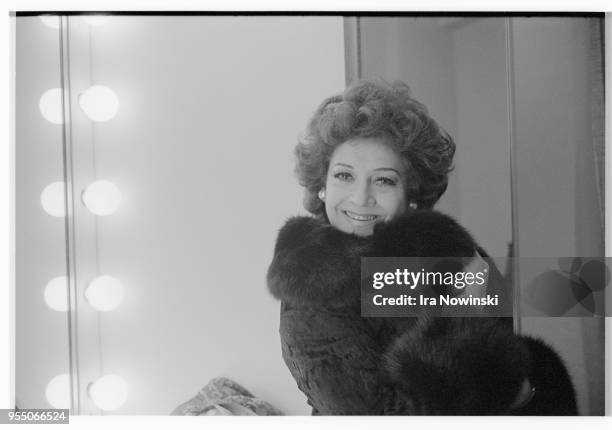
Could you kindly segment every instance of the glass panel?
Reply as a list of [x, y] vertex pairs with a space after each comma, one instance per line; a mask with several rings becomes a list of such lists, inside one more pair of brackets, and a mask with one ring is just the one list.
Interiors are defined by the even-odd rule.
[[[596, 158], [597, 137], [603, 137], [603, 107], [595, 103], [603, 98], [603, 76], [601, 43], [596, 44], [599, 34], [590, 34], [601, 18], [512, 18], [516, 146], [516, 191], [517, 195], [518, 251], [521, 257], [602, 257], [604, 253], [604, 227], [600, 216], [602, 208], [598, 200], [596, 164], [603, 161]], [[558, 350], [568, 364], [575, 384], [581, 413], [601, 416], [604, 412], [604, 318], [540, 318], [522, 319], [523, 332], [544, 338]], [[572, 268], [561, 263], [554, 268], [561, 277], [581, 281], [581, 265]], [[520, 276], [521, 284], [526, 286], [537, 273], [535, 264], [523, 264]], [[581, 309], [568, 310], [568, 316]], [[560, 298], [565, 292], [561, 290], [557, 294]]]
[[[596, 185], [603, 180], [596, 167], [603, 165], [603, 84], [601, 18], [558, 18], [376, 17], [359, 18], [361, 60], [358, 64], [361, 77], [382, 77], [388, 80], [401, 79], [411, 86], [416, 98], [428, 106], [432, 115], [455, 139], [457, 144], [456, 165], [446, 192], [437, 208], [454, 215], [489, 253], [497, 257], [507, 256], [512, 243], [517, 258], [501, 271], [509, 276], [517, 273], [522, 295], [527, 293], [534, 276], [535, 259], [520, 265], [525, 258], [588, 256], [604, 256], [601, 192]], [[540, 317], [515, 319], [521, 333], [541, 337], [554, 346], [568, 364], [577, 391], [580, 413], [602, 415], [604, 400], [604, 335], [603, 318], [548, 318]]]
[[438, 203], [437, 208], [454, 216], [471, 232], [478, 243], [493, 257], [507, 257], [512, 238], [510, 180], [510, 138], [505, 18], [412, 17], [378, 18], [365, 17], [360, 19], [361, 37], [361, 73], [364, 78], [382, 78], [389, 81], [402, 80], [410, 86], [415, 98], [427, 106], [431, 115], [454, 139], [457, 147], [454, 160], [455, 169], [451, 174], [447, 191]]

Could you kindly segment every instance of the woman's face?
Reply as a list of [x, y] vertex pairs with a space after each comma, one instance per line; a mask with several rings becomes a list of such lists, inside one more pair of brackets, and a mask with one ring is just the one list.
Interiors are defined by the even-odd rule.
[[406, 209], [405, 184], [406, 178], [404, 167], [397, 153], [379, 138], [361, 138], [346, 141], [337, 148], [332, 155], [326, 180], [325, 195], [325, 207], [327, 216], [331, 224], [342, 231], [363, 236], [371, 235], [375, 224], [388, 221], [404, 213]]

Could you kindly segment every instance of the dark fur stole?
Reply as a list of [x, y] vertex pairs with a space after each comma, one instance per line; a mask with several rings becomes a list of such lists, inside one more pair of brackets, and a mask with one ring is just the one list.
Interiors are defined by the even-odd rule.
[[[482, 415], [486, 414], [555, 415], [576, 413], [575, 396], [569, 375], [558, 355], [541, 341], [514, 335], [510, 318], [373, 318], [380, 326], [378, 343], [387, 347], [381, 359], [381, 375], [388, 390], [386, 413], [463, 414]], [[274, 252], [274, 257], [267, 274], [268, 287], [273, 296], [295, 306], [356, 307], [356, 318], [360, 301], [360, 258], [370, 256], [437, 257], [472, 257], [478, 248], [471, 235], [452, 218], [435, 211], [416, 211], [387, 223], [376, 225], [373, 236], [365, 237], [344, 233], [322, 220], [309, 217], [295, 217], [288, 220], [279, 233]], [[536, 386], [536, 394], [528, 404], [518, 409], [510, 409], [525, 379], [529, 379]]]
[[274, 257], [267, 274], [268, 287], [273, 296], [289, 303], [303, 305], [320, 304], [332, 307], [351, 305], [360, 300], [360, 257], [368, 252], [371, 243], [366, 238], [344, 233], [324, 221], [308, 217], [295, 217], [288, 220], [279, 233], [274, 253]]
[[495, 415], [507, 413], [523, 382], [531, 374], [529, 350], [512, 331], [512, 327], [493, 318], [441, 318], [433, 319], [423, 318], [418, 321], [413, 328], [398, 337], [385, 354], [383, 364], [389, 383], [395, 385], [405, 398], [417, 398], [425, 414], [458, 415]]
[[397, 257], [471, 257], [475, 255], [476, 244], [469, 232], [451, 217], [440, 212], [429, 210], [419, 210], [386, 223], [381, 223], [376, 226], [372, 237], [375, 256], [382, 257], [392, 256]]
[[342, 232], [325, 221], [309, 217], [295, 217], [288, 220], [279, 233], [274, 252], [274, 257], [267, 274], [268, 287], [274, 297], [295, 304], [320, 304], [331, 307], [342, 306], [351, 306], [360, 301], [360, 257], [376, 256], [427, 257], [470, 257], [474, 255], [476, 246], [470, 234], [451, 217], [431, 210], [418, 210], [390, 222], [376, 225], [373, 236], [363, 237]]
[[[497, 318], [423, 318], [418, 321], [411, 330], [406, 331], [394, 341], [383, 356], [384, 377], [389, 385], [395, 388], [394, 402], [386, 407], [400, 414], [407, 404], [413, 408], [408, 413], [450, 415], [577, 415], [578, 411], [573, 384], [562, 360], [556, 352], [542, 341], [528, 336], [519, 336], [514, 334], [511, 326]], [[533, 394], [521, 405], [514, 404], [525, 379], [534, 389]]]

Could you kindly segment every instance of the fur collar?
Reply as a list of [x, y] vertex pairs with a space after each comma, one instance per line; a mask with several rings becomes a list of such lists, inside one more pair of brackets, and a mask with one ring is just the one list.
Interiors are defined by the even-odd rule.
[[476, 246], [470, 234], [452, 218], [439, 212], [428, 210], [418, 210], [390, 222], [377, 225], [372, 236], [362, 237], [342, 232], [323, 220], [307, 217], [294, 217], [288, 220], [279, 232], [272, 261], [267, 274], [268, 288], [275, 298], [299, 305], [322, 305], [333, 307], [358, 305], [360, 301], [360, 257], [370, 256], [441, 257], [447, 256], [472, 257]]
[[377, 225], [372, 236], [376, 256], [385, 257], [391, 256], [412, 257], [471, 257], [475, 254], [476, 245], [470, 233], [455, 220], [451, 217], [443, 213], [431, 210], [417, 210], [390, 222]]
[[279, 233], [274, 253], [274, 257], [267, 274], [268, 287], [273, 296], [290, 303], [306, 305], [321, 304], [335, 307], [353, 304], [360, 299], [360, 256], [369, 254], [370, 244], [368, 239], [342, 232], [325, 221], [308, 217], [295, 217], [288, 220]]

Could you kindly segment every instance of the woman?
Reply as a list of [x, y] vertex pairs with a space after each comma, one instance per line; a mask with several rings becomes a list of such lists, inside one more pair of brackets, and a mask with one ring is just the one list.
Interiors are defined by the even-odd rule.
[[[574, 394], [567, 372], [556, 354], [540, 342], [514, 335], [508, 320], [488, 318], [363, 318], [360, 314], [360, 260], [361, 256], [486, 257], [467, 231], [452, 219], [431, 209], [446, 189], [455, 149], [454, 142], [427, 113], [427, 108], [412, 98], [406, 84], [360, 81], [341, 94], [325, 100], [316, 111], [296, 149], [298, 178], [306, 190], [305, 206], [315, 217], [292, 217], [280, 231], [267, 278], [270, 292], [281, 301], [281, 336], [283, 356], [300, 389], [306, 394], [314, 414], [576, 414]], [[497, 272], [491, 274], [495, 288], [503, 285]], [[540, 367], [549, 369], [544, 380]]]

